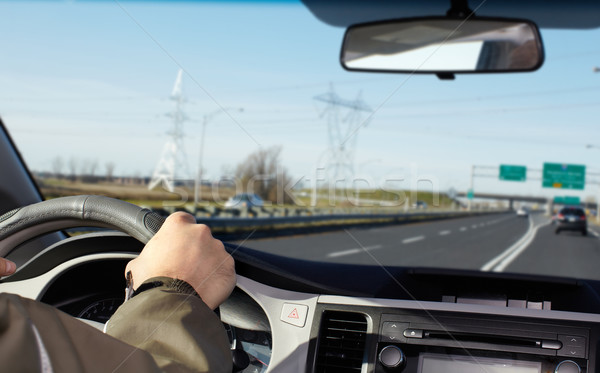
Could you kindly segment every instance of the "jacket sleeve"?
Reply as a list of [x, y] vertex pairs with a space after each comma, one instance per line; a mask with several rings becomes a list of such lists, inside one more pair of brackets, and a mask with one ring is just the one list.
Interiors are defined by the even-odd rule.
[[0, 293], [0, 372], [99, 372], [161, 372], [156, 363], [148, 353], [109, 336], [94, 328], [48, 305], [13, 294]]
[[148, 280], [143, 284], [160, 281], [163, 285], [141, 292], [123, 304], [115, 313], [106, 326], [106, 333], [131, 345], [150, 353], [160, 368], [166, 371], [176, 371], [190, 369], [196, 372], [227, 373], [232, 372], [232, 359], [229, 341], [222, 323], [214, 312], [196, 295], [182, 290], [181, 285], [172, 285], [179, 280], [159, 277]]

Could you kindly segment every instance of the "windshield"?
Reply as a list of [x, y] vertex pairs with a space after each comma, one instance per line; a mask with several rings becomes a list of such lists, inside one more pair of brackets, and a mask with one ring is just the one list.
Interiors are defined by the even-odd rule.
[[[100, 194], [119, 198], [166, 213], [183, 208], [213, 227], [217, 236], [245, 246], [303, 260], [540, 274], [600, 279], [596, 264], [600, 261], [596, 204], [599, 197], [600, 153], [600, 62], [600, 30], [541, 29], [546, 61], [537, 72], [457, 75], [454, 80], [440, 80], [434, 75], [349, 72], [339, 62], [345, 28], [323, 23], [300, 2], [120, 2], [116, 1], [56, 2], [1, 1], [0, 114], [46, 199], [75, 194]], [[582, 207], [588, 218], [576, 224], [554, 218], [563, 205]], [[254, 203], [226, 205], [229, 198], [243, 194], [237, 199]]]

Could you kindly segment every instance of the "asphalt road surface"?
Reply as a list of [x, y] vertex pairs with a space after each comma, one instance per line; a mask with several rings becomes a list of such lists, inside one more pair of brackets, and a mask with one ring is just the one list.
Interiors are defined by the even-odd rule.
[[308, 260], [363, 264], [474, 269], [488, 271], [555, 275], [578, 278], [600, 279], [600, 240], [598, 236], [599, 228], [590, 224], [588, 237], [578, 232], [562, 232], [557, 236], [549, 218], [540, 213], [518, 218], [514, 212], [481, 216], [402, 225], [370, 228], [355, 228], [337, 232], [245, 241], [243, 245], [259, 250]]

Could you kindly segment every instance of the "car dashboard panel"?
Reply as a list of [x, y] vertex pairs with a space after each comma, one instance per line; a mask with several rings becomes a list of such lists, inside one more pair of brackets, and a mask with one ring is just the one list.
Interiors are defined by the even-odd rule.
[[[275, 288], [239, 275], [238, 286], [228, 301], [221, 306], [221, 315], [233, 348], [242, 349], [249, 355], [251, 365], [243, 372], [373, 372], [377, 373], [392, 372], [420, 373], [455, 372], [526, 372], [569, 371], [596, 372], [597, 341], [600, 335], [600, 319], [599, 315], [538, 309], [499, 307], [494, 305], [366, 298], [301, 293]], [[113, 292], [92, 292], [86, 297], [76, 289], [67, 299], [57, 300], [55, 294], [68, 283], [78, 282], [76, 277], [113, 267], [114, 273], [121, 272], [127, 260], [110, 260], [82, 264], [62, 273], [45, 292], [41, 299], [75, 316], [104, 323], [122, 301], [122, 287], [115, 287]]]
[[[329, 274], [317, 265], [304, 285], [297, 285], [301, 275], [298, 271], [286, 278], [284, 262], [265, 265], [265, 259], [274, 259], [253, 252], [255, 262], [246, 261], [244, 256], [236, 256], [237, 286], [232, 295], [219, 309], [233, 349], [242, 350], [249, 354], [250, 364], [243, 372], [315, 372], [319, 373], [352, 372], [368, 373], [401, 372], [409, 373], [466, 372], [596, 372], [600, 326], [595, 282], [581, 282], [569, 280], [498, 278], [483, 274], [476, 278], [471, 274], [460, 276], [415, 270], [401, 274], [393, 268], [388, 269], [395, 277], [386, 286], [373, 269], [355, 273], [357, 267], [332, 269]], [[0, 281], [0, 291], [20, 294], [55, 306], [73, 316], [104, 323], [122, 302], [124, 295], [123, 271], [128, 260], [137, 256], [136, 252], [126, 252], [131, 243], [128, 237], [97, 235], [87, 239], [74, 238], [42, 254], [25, 268], [18, 281]], [[379, 284], [371, 296], [359, 295], [365, 290], [349, 289], [344, 293], [331, 290], [340, 286], [338, 281], [352, 274]], [[481, 288], [496, 293], [504, 289], [509, 298], [488, 297], [476, 298], [467, 292], [482, 294]], [[324, 283], [321, 291], [315, 286], [327, 276], [336, 278], [336, 283]], [[88, 250], [77, 256], [78, 248], [83, 242]], [[300, 268], [307, 271], [309, 265], [305, 263]], [[395, 287], [398, 297], [391, 296]], [[53, 263], [48, 269], [44, 263]]]

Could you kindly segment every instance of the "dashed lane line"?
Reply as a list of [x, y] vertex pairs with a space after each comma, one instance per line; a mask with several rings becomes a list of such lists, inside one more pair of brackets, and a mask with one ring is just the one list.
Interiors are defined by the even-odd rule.
[[369, 251], [378, 249], [382, 247], [382, 245], [373, 245], [371, 246], [367, 246], [363, 248], [353, 248], [351, 249], [334, 252], [328, 254], [327, 257], [332, 257], [330, 258], [355, 254], [360, 253], [365, 251]]
[[416, 242], [425, 239], [425, 236], [424, 236], [420, 235], [422, 236], [417, 236], [405, 239], [402, 240], [402, 243], [405, 244]]
[[[353, 248], [345, 250], [338, 251], [327, 254], [327, 257], [332, 258], [356, 254], [366, 251], [380, 249], [383, 245], [373, 245], [371, 246], [367, 246], [363, 248]], [[417, 236], [404, 239], [400, 242], [403, 244], [408, 244], [420, 241], [426, 238], [423, 234], [419, 236]], [[437, 233], [441, 236], [443, 236], [451, 234], [451, 230], [444, 230]], [[486, 225], [484, 223], [470, 225], [473, 230]], [[494, 224], [501, 221], [506, 219], [497, 219], [487, 223], [489, 224]], [[468, 227], [464, 226], [459, 229], [462, 232], [468, 231]]]

